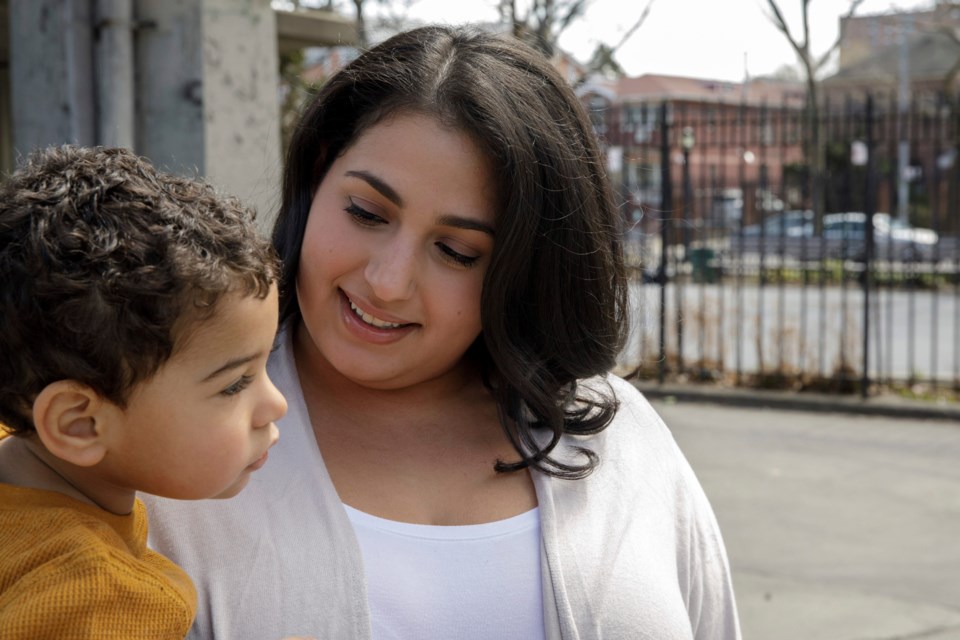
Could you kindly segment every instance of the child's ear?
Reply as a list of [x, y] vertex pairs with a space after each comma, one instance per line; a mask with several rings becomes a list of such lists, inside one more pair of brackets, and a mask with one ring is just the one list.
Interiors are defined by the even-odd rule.
[[39, 438], [45, 447], [51, 454], [72, 464], [85, 467], [92, 466], [100, 462], [107, 453], [103, 435], [106, 418], [104, 409], [107, 404], [97, 392], [88, 386], [72, 380], [60, 380], [47, 385], [34, 400], [33, 417]]

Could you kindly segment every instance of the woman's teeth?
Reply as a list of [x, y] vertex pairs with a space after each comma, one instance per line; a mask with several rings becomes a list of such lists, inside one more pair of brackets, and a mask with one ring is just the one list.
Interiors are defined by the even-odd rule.
[[401, 324], [388, 322], [379, 319], [361, 310], [350, 300], [350, 307], [357, 317], [361, 318], [366, 323], [378, 328], [383, 328], [387, 329], [398, 328], [402, 326]]

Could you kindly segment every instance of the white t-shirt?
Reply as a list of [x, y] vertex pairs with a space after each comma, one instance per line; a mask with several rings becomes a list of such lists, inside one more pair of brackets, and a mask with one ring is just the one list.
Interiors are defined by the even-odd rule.
[[373, 640], [395, 640], [417, 638], [497, 639], [535, 640], [544, 638], [539, 514], [537, 509], [503, 520], [483, 524], [459, 526], [436, 526], [406, 523], [383, 519], [346, 506], [346, 511], [356, 533], [366, 570], [371, 627]]

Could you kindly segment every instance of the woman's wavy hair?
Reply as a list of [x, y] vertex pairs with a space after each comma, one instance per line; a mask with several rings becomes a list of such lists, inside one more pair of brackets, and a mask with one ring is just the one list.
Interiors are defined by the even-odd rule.
[[281, 322], [298, 320], [300, 312], [294, 286], [311, 199], [333, 161], [369, 127], [397, 113], [426, 114], [470, 136], [490, 159], [497, 191], [494, 250], [484, 279], [481, 307], [483, 333], [471, 349], [484, 366], [485, 378], [497, 402], [502, 426], [521, 459], [515, 462], [497, 461], [499, 472], [531, 467], [558, 477], [585, 477], [597, 464], [596, 453], [580, 447], [581, 462], [564, 462], [552, 455], [563, 433], [583, 435], [599, 432], [611, 422], [618, 405], [610, 388], [585, 390], [577, 381], [609, 372], [624, 342], [627, 324], [627, 293], [620, 214], [614, 204], [591, 123], [572, 89], [543, 56], [516, 40], [466, 27], [427, 26], [401, 33], [370, 49], [328, 80], [304, 111], [289, 146], [284, 175], [282, 206], [273, 233], [274, 245], [283, 262], [281, 282]]
[[136, 384], [150, 377], [185, 341], [197, 322], [214, 315], [219, 298], [230, 291], [264, 298], [279, 275], [279, 265], [269, 240], [258, 235], [251, 211], [234, 198], [219, 196], [211, 186], [199, 180], [162, 173], [128, 150], [63, 146], [37, 151], [0, 186], [0, 420], [11, 433], [25, 435], [35, 431], [30, 412], [34, 398], [47, 384], [68, 378], [87, 385], [122, 408]]

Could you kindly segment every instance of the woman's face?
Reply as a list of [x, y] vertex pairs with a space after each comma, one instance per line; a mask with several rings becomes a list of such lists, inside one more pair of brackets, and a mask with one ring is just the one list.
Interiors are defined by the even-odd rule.
[[384, 389], [398, 389], [444, 376], [455, 369], [481, 330], [480, 303], [482, 284], [494, 245], [494, 186], [488, 161], [470, 138], [423, 114], [398, 114], [367, 129], [333, 163], [313, 197], [305, 231], [297, 279], [297, 294], [305, 329], [324, 360], [338, 373], [363, 386]]

